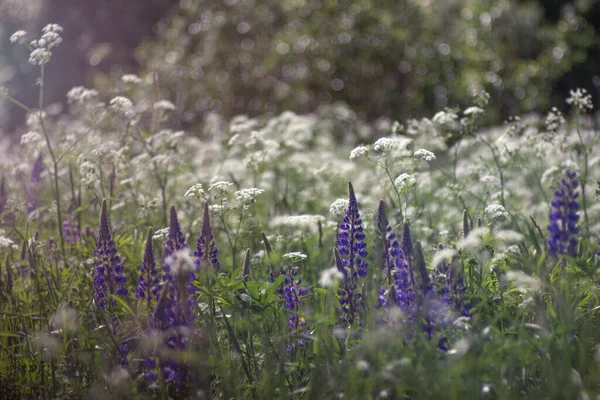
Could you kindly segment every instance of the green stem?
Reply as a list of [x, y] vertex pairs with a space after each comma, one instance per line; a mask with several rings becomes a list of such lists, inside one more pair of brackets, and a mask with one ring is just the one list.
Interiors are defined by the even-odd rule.
[[582, 149], [584, 155], [584, 159], [583, 174], [581, 180], [581, 188], [582, 206], [584, 214], [584, 221], [586, 233], [589, 237], [589, 222], [587, 210], [587, 204], [585, 192], [586, 187], [586, 183], [588, 175], [588, 149], [585, 145], [580, 131], [580, 123], [579, 112], [576, 115], [576, 129], [577, 133]]

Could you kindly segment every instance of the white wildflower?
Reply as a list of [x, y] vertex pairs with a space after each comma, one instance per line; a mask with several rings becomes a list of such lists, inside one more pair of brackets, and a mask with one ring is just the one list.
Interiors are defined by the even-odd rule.
[[339, 218], [345, 214], [349, 204], [349, 202], [347, 199], [339, 198], [334, 201], [331, 205], [329, 211], [330, 213]]
[[419, 149], [414, 153], [414, 157], [425, 161], [432, 161], [436, 159], [436, 157], [434, 153], [429, 151], [425, 149]]
[[247, 205], [255, 202], [257, 197], [261, 194], [264, 193], [264, 189], [252, 188], [242, 189], [235, 192], [236, 199], [243, 204]]
[[216, 190], [223, 192], [228, 191], [230, 187], [232, 187], [234, 184], [230, 182], [224, 181], [219, 181], [217, 182], [212, 184], [208, 189], [209, 192]]
[[368, 154], [368, 149], [364, 145], [360, 145], [352, 150], [349, 157], [351, 161], [353, 161], [367, 154]]
[[15, 244], [13, 240], [5, 236], [0, 236], [0, 249], [5, 248], [19, 249], [19, 246]]
[[19, 44], [23, 44], [26, 42], [26, 38], [27, 32], [23, 30], [19, 30], [12, 34], [10, 38], [10, 43], [15, 44], [15, 43]]
[[41, 66], [48, 63], [52, 54], [50, 51], [44, 48], [37, 48], [33, 50], [32, 50], [29, 57], [29, 63], [33, 65], [36, 65]]
[[196, 269], [196, 265], [191, 255], [191, 252], [189, 248], [185, 248], [175, 252], [170, 256], [165, 259], [165, 264], [170, 266], [170, 270], [174, 277], [178, 277], [180, 276], [187, 277], [187, 273], [188, 274]]
[[517, 232], [510, 230], [501, 230], [497, 232], [496, 232], [494, 236], [498, 240], [504, 243], [516, 243], [521, 242], [524, 240], [524, 236], [521, 234]]
[[22, 146], [25, 146], [29, 144], [36, 144], [40, 143], [43, 139], [42, 135], [39, 133], [35, 131], [31, 131], [26, 133], [21, 137], [21, 142], [20, 142]]
[[171, 111], [175, 110], [175, 105], [171, 102], [167, 100], [161, 100], [154, 103], [153, 108], [158, 111]]
[[469, 116], [476, 117], [484, 113], [484, 111], [482, 108], [473, 106], [466, 109], [463, 113], [465, 116]]
[[575, 90], [570, 90], [570, 97], [566, 101], [567, 104], [571, 105], [576, 108], [580, 112], [584, 112], [593, 108], [592, 99], [591, 95], [587, 91], [587, 89], [579, 88]]
[[63, 31], [63, 27], [57, 24], [51, 23], [49, 24], [48, 24], [42, 29], [42, 33], [47, 33], [51, 32], [56, 33], [62, 33]]
[[476, 249], [480, 247], [483, 243], [483, 237], [489, 233], [489, 229], [485, 227], [481, 227], [472, 230], [469, 234], [462, 242], [462, 249]]
[[387, 137], [385, 137], [378, 139], [373, 145], [373, 150], [381, 152], [386, 153], [390, 151], [393, 147], [396, 141], [392, 139]]
[[314, 231], [316, 230], [319, 222], [325, 222], [325, 217], [318, 215], [309, 215], [305, 214], [303, 215], [296, 215], [278, 216], [272, 219], [269, 223], [269, 225], [277, 227], [280, 226], [284, 226], [307, 229]]
[[305, 260], [307, 257], [307, 255], [300, 252], [291, 252], [283, 255], [282, 256], [283, 259], [289, 262], [296, 263]]
[[153, 239], [162, 241], [167, 239], [169, 234], [169, 229], [168, 227], [166, 228], [160, 229], [156, 231], [153, 235]]
[[76, 331], [79, 324], [76, 310], [73, 306], [69, 306], [68, 304], [63, 303], [58, 306], [57, 310], [50, 319], [50, 323], [53, 327], [53, 328], [62, 332], [71, 333]]
[[9, 89], [4, 86], [0, 86], [0, 97], [2, 97], [7, 96], [9, 92], [8, 90]]
[[545, 122], [547, 130], [551, 132], [555, 132], [561, 125], [565, 123], [565, 120], [562, 114], [556, 107], [552, 107], [546, 118]]
[[458, 117], [455, 113], [445, 111], [441, 111], [437, 113], [436, 113], [433, 118], [433, 122], [440, 125], [446, 127], [453, 128], [455, 127], [457, 123]]
[[184, 195], [186, 197], [193, 197], [195, 196], [199, 198], [204, 196], [205, 192], [201, 183], [198, 183], [189, 188]]
[[143, 82], [142, 81], [137, 75], [133, 74], [126, 74], [121, 77], [121, 81], [126, 84], [137, 85], [141, 84]]
[[38, 41], [38, 45], [45, 47], [46, 49], [50, 49], [57, 46], [62, 42], [62, 38], [59, 33], [55, 32], [47, 32], [42, 35], [42, 36]]
[[321, 272], [320, 277], [318, 282], [320, 286], [328, 288], [334, 286], [335, 282], [340, 281], [344, 279], [343, 273], [338, 270], [337, 267], [332, 267]]
[[395, 189], [403, 193], [410, 191], [416, 186], [417, 181], [415, 176], [406, 173], [402, 173], [402, 174], [398, 176], [394, 182]]
[[89, 102], [93, 100], [98, 96], [98, 92], [93, 89], [88, 89], [82, 86], [77, 86], [70, 89], [67, 94], [67, 99], [69, 104], [75, 103], [76, 104], [84, 104]]
[[503, 280], [511, 283], [522, 292], [538, 292], [541, 290], [542, 284], [541, 280], [538, 278], [530, 276], [521, 271], [517, 271], [511, 270], [504, 275]]
[[457, 255], [459, 253], [455, 250], [451, 249], [443, 249], [443, 250], [436, 252], [433, 258], [432, 263], [432, 267], [436, 267], [443, 262], [447, 262], [451, 261], [453, 257]]
[[486, 207], [484, 213], [490, 223], [493, 222], [499, 222], [505, 220], [509, 218], [509, 214], [508, 214], [503, 206], [499, 204], [493, 204]]
[[111, 109], [115, 112], [125, 117], [130, 118], [134, 116], [135, 112], [132, 101], [126, 97], [122, 96], [117, 96], [110, 100], [109, 104]]

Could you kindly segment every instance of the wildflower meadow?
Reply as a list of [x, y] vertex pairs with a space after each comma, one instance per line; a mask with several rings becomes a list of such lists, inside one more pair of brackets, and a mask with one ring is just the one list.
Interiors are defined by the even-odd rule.
[[441, 106], [429, 116], [402, 120], [364, 118], [343, 102], [332, 102], [301, 114], [292, 110], [231, 116], [209, 112], [200, 128], [180, 129], [180, 98], [170, 98], [157, 73], [125, 73], [105, 82], [109, 89], [75, 86], [66, 94], [66, 109], [59, 111], [44, 102], [45, 86], [61, 77], [46, 73], [65, 32], [62, 26], [50, 23], [40, 32], [16, 31], [9, 39], [13, 46], [21, 46], [38, 73], [39, 98], [29, 105], [2, 88], [2, 100], [26, 112], [25, 133], [2, 149], [0, 169], [0, 399], [596, 399], [600, 397], [600, 122], [593, 110], [591, 94], [575, 87], [557, 108], [542, 109], [489, 126], [487, 116], [498, 114], [494, 100], [482, 87], [471, 90], [464, 107]]

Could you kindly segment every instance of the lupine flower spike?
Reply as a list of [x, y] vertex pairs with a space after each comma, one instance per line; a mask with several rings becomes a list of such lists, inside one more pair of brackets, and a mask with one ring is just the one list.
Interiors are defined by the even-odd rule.
[[41, 183], [42, 179], [42, 174], [45, 169], [41, 152], [36, 158], [33, 165], [30, 175], [29, 181], [29, 185], [26, 187], [27, 207], [28, 214], [31, 214], [37, 208], [38, 204], [38, 195], [39, 187]]
[[557, 255], [566, 254], [572, 256], [577, 256], [577, 246], [578, 242], [577, 235], [579, 231], [578, 223], [579, 219], [578, 211], [580, 207], [578, 201], [579, 193], [575, 192], [579, 185], [576, 171], [566, 170], [566, 178], [561, 179], [560, 185], [554, 194], [554, 199], [551, 203], [551, 211], [549, 215], [550, 223], [548, 227], [549, 234], [548, 243], [548, 250], [550, 254]]
[[158, 274], [155, 261], [152, 240], [153, 233], [151, 227], [148, 231], [147, 239], [142, 264], [140, 268], [140, 274], [138, 278], [138, 285], [136, 289], [136, 298], [146, 300], [148, 308], [149, 310], [151, 307], [152, 298], [156, 298], [158, 294], [157, 288], [159, 283], [158, 278]]
[[198, 266], [203, 262], [215, 269], [221, 268], [218, 259], [218, 251], [215, 243], [210, 220], [208, 204], [205, 202], [201, 235], [200, 236], [197, 241], [196, 251], [194, 253], [196, 258], [195, 261]]
[[107, 303], [108, 298], [112, 295], [117, 295], [123, 297], [127, 296], [128, 292], [124, 286], [126, 279], [123, 274], [124, 270], [117, 252], [110, 230], [106, 199], [102, 203], [102, 208], [100, 218], [100, 225], [98, 235], [96, 241], [96, 249], [94, 253], [96, 260], [96, 266], [94, 270], [94, 298], [96, 306], [100, 309], [106, 309], [108, 304], [114, 304], [114, 299]]
[[349, 181], [349, 200], [347, 210], [339, 226], [337, 245], [336, 250], [337, 254], [336, 259], [336, 265], [339, 271], [342, 272], [345, 278], [344, 288], [339, 292], [342, 311], [341, 320], [352, 325], [359, 312], [357, 307], [360, 303], [361, 294], [356, 291], [358, 278], [361, 277], [366, 277], [368, 264], [365, 260], [368, 254], [366, 249], [365, 234], [364, 234], [354, 190], [352, 185]]

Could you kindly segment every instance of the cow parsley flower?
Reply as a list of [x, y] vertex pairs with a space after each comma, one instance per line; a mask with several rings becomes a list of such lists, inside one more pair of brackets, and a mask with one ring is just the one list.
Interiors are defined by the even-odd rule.
[[368, 149], [364, 145], [360, 145], [351, 151], [349, 159], [353, 161], [363, 156], [368, 154]]
[[254, 203], [259, 195], [265, 192], [263, 189], [253, 188], [246, 189], [242, 189], [235, 192], [236, 199], [245, 206]]
[[466, 116], [476, 117], [484, 113], [484, 111], [482, 108], [473, 106], [474, 107], [470, 107], [465, 110], [464, 110], [463, 114]]
[[133, 74], [126, 74], [121, 77], [121, 81], [126, 84], [138, 85], [142, 83], [142, 81], [137, 75]]
[[378, 139], [373, 145], [373, 149], [380, 152], [384, 153], [388, 153], [394, 146], [395, 142], [396, 141], [392, 139], [387, 137], [385, 137]]
[[434, 153], [424, 149], [419, 149], [414, 153], [414, 157], [425, 161], [432, 161], [436, 159], [436, 157]]
[[204, 197], [205, 193], [202, 183], [198, 183], [189, 188], [184, 195], [186, 197], [197, 197], [199, 198]]
[[329, 211], [330, 213], [339, 218], [340, 217], [345, 213], [349, 203], [347, 199], [339, 198], [334, 201], [331, 205]]
[[556, 107], [552, 107], [546, 118], [545, 122], [547, 130], [551, 132], [555, 132], [561, 125], [565, 123], [565, 120], [562, 114]]
[[416, 178], [412, 175], [406, 173], [402, 173], [402, 174], [398, 176], [394, 182], [395, 187], [399, 192], [404, 193], [408, 192], [415, 187], [417, 182]]
[[50, 51], [45, 48], [37, 48], [33, 50], [32, 50], [29, 57], [29, 63], [33, 65], [36, 65], [41, 66], [47, 64], [50, 60], [52, 54]]
[[282, 259], [289, 261], [287, 262], [296, 263], [305, 260], [308, 256], [305, 254], [298, 252], [292, 252], [282, 255]]
[[132, 101], [126, 97], [122, 96], [117, 96], [110, 100], [109, 105], [112, 110], [117, 113], [127, 118], [132, 118], [135, 114], [135, 110], [134, 110]]
[[486, 207], [484, 213], [490, 223], [493, 222], [500, 222], [508, 219], [509, 215], [503, 206], [499, 204], [493, 204]]
[[96, 99], [98, 95], [97, 91], [93, 89], [88, 89], [82, 86], [77, 86], [70, 89], [67, 94], [67, 100], [69, 104], [79, 104], [81, 105], [86, 104]]
[[320, 286], [327, 288], [332, 287], [336, 281], [340, 281], [344, 279], [343, 273], [339, 271], [336, 267], [331, 267], [321, 272], [320, 277], [318, 282]]
[[167, 100], [161, 100], [159, 101], [154, 103], [153, 108], [158, 111], [173, 111], [176, 109], [175, 105], [171, 102]]
[[582, 88], [578, 88], [575, 90], [570, 90], [570, 97], [566, 99], [566, 103], [573, 106], [580, 112], [584, 112], [593, 109], [592, 97], [587, 91], [587, 90]]
[[10, 43], [15, 44], [15, 43], [19, 44], [23, 44], [26, 42], [26, 38], [27, 32], [23, 30], [19, 30], [12, 34], [10, 38]]

